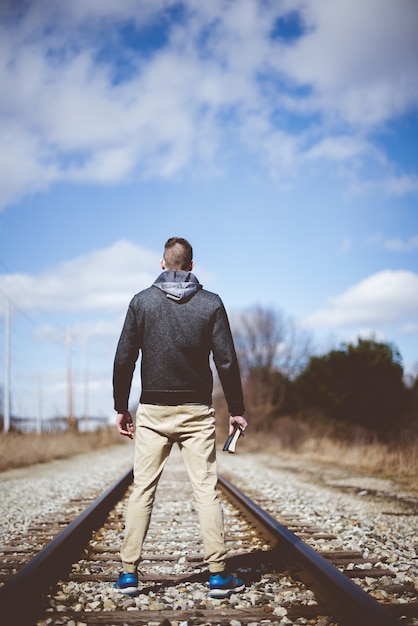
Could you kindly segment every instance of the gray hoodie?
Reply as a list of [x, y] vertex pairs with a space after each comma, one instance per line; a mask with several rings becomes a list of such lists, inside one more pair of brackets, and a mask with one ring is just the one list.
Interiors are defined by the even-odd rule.
[[243, 397], [238, 363], [226, 311], [219, 296], [204, 289], [194, 274], [183, 271], [166, 270], [162, 272], [151, 287], [135, 295], [130, 303], [116, 352], [113, 377], [115, 410], [121, 412], [127, 410], [135, 364], [141, 351], [141, 372], [142, 390], [140, 399], [141, 403], [172, 405], [191, 403], [212, 404], [213, 379], [209, 359], [211, 352], [215, 363], [231, 415], [242, 415], [244, 411]]
[[194, 274], [185, 271], [175, 270], [166, 270], [159, 275], [159, 276], [153, 284], [153, 286], [157, 287], [163, 291], [167, 296], [169, 298], [179, 302], [185, 301], [192, 297], [196, 292], [202, 289], [202, 286]]

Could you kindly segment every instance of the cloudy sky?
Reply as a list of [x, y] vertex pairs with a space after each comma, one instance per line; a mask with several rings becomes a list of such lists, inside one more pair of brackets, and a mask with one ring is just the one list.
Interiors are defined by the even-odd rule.
[[75, 413], [82, 416], [86, 403], [84, 390], [88, 379], [90, 413], [112, 416], [111, 375], [115, 347], [130, 297], [157, 277], [163, 245], [168, 236], [186, 236], [194, 246], [197, 276], [207, 289], [218, 292], [232, 314], [257, 304], [282, 311], [311, 333], [318, 353], [360, 336], [392, 342], [400, 349], [406, 371], [414, 372], [418, 362], [418, 3], [414, 0], [223, 0], [174, 2], [170, 0], [3, 0], [0, 7], [0, 352], [1, 386], [4, 378], [6, 311], [11, 310], [12, 413], [26, 416], [66, 414], [68, 349], [70, 329]]

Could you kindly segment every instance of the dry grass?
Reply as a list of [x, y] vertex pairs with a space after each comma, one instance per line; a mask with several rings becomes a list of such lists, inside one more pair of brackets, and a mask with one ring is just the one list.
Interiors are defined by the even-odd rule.
[[415, 485], [418, 489], [418, 442], [412, 442], [406, 446], [396, 445], [389, 446], [379, 442], [369, 443], [356, 443], [337, 441], [326, 437], [314, 438], [304, 441], [296, 450], [287, 448], [281, 445], [280, 438], [276, 434], [273, 438], [269, 437], [266, 449], [270, 451], [276, 451], [280, 450], [309, 460], [330, 463], [383, 476], [408, 477], [415, 480]]
[[295, 458], [343, 466], [356, 472], [363, 471], [368, 474], [381, 477], [395, 478], [409, 488], [418, 491], [418, 439], [414, 436], [387, 443], [371, 439], [370, 435], [359, 429], [352, 429], [350, 437], [347, 433], [342, 433], [334, 423], [317, 420], [301, 420], [293, 418], [281, 418], [277, 423], [275, 430], [267, 436], [261, 433], [254, 434], [248, 431], [248, 435], [242, 442], [247, 450], [263, 449], [269, 452]]
[[[375, 476], [396, 478], [411, 489], [418, 489], [418, 438], [413, 436], [394, 442], [385, 443], [374, 440], [366, 433], [359, 428], [342, 431], [340, 426], [316, 417], [311, 419], [283, 418], [277, 421], [273, 432], [266, 433], [252, 431], [251, 426], [239, 446], [241, 450], [256, 451], [263, 450], [275, 454], [318, 462], [343, 466], [356, 472], [362, 471]], [[71, 456], [75, 454], [116, 444], [123, 444], [127, 441], [121, 438], [114, 426], [91, 433], [20, 434], [16, 433], [0, 434], [0, 471]], [[226, 434], [220, 426], [218, 439], [220, 446]], [[220, 418], [218, 424], [226, 423]]]
[[0, 433], [0, 472], [8, 469], [46, 462], [56, 459], [65, 458], [80, 453], [109, 446], [118, 443], [124, 443], [114, 427], [93, 432], [81, 433], [57, 433], [49, 434], [17, 433], [13, 432], [6, 434]]

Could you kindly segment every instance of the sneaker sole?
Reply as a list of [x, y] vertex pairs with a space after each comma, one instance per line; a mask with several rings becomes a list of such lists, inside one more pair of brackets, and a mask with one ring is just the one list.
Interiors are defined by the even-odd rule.
[[214, 589], [210, 590], [210, 597], [215, 598], [224, 598], [228, 597], [233, 594], [233, 593], [242, 591], [245, 587], [245, 583], [232, 589]]
[[128, 587], [124, 588], [114, 587], [115, 590], [120, 593], [127, 595], [134, 595], [138, 593], [138, 591], [137, 587]]

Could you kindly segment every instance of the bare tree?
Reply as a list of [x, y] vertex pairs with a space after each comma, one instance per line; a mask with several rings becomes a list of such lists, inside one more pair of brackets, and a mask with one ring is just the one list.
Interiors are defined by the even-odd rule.
[[233, 321], [233, 332], [243, 378], [248, 414], [253, 424], [269, 431], [284, 401], [288, 382], [298, 374], [306, 363], [311, 351], [311, 339], [303, 330], [299, 329], [291, 318], [286, 318], [283, 312], [257, 306], [240, 313]]

